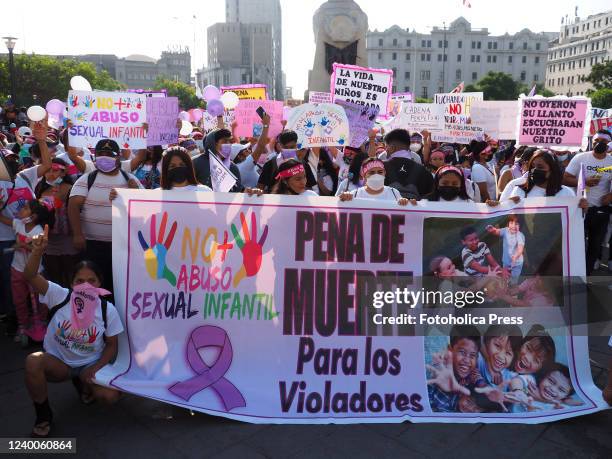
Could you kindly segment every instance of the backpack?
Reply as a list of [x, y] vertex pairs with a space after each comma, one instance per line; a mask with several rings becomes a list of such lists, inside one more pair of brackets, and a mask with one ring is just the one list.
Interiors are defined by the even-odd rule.
[[[59, 304], [54, 306], [50, 309], [48, 314], [47, 321], [50, 323], [54, 315], [63, 307], [69, 304], [71, 295], [72, 293], [72, 289], [69, 289], [68, 293], [65, 299]], [[101, 304], [102, 315], [104, 326], [105, 332], [107, 327], [107, 314], [108, 302], [105, 298], [100, 298]], [[106, 337], [105, 333], [103, 335], [104, 339]]]
[[[97, 170], [96, 170], [88, 174], [87, 181], [87, 187], [88, 191], [90, 190], [93, 185], [95, 181], [99, 171]], [[121, 174], [128, 183], [130, 179], [130, 177], [124, 170], [120, 168], [119, 170]]]

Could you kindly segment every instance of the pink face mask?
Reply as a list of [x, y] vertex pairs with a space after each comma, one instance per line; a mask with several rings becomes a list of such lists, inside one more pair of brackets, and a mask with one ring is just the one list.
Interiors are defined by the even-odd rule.
[[111, 293], [104, 289], [96, 287], [88, 283], [83, 283], [75, 286], [71, 295], [71, 321], [76, 329], [87, 329], [94, 322], [96, 310], [98, 306], [99, 295], [108, 295]]

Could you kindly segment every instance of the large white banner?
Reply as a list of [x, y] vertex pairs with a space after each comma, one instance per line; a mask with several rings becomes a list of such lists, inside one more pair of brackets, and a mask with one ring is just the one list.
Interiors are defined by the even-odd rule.
[[[541, 269], [564, 276], [584, 274], [583, 223], [576, 199], [535, 200], [513, 207], [489, 208], [481, 204], [429, 203], [400, 207], [393, 202], [355, 200], [344, 204], [333, 198], [273, 196], [254, 197], [219, 193], [122, 190], [113, 202], [113, 255], [116, 302], [125, 326], [116, 363], [97, 372], [98, 382], [132, 393], [211, 414], [256, 423], [481, 422], [539, 423], [590, 413], [606, 406], [591, 379], [586, 338], [553, 332], [553, 322], [564, 308], [565, 294], [544, 282], [531, 280]], [[447, 289], [440, 282], [437, 289], [452, 294], [451, 315], [473, 325], [464, 337], [429, 322], [451, 317], [435, 313], [418, 280], [432, 270], [466, 272], [461, 260], [474, 242], [486, 244], [494, 260], [503, 265], [503, 238], [493, 230], [510, 227], [509, 214], [518, 219], [525, 246], [519, 289], [537, 299], [537, 307], [515, 306], [504, 319], [501, 308], [471, 310], [470, 315], [457, 308], [468, 294], [459, 287]], [[492, 325], [513, 322], [519, 335], [501, 364], [485, 351]], [[512, 284], [501, 279], [464, 276], [462, 280], [486, 281], [485, 307], [495, 306], [501, 297], [510, 302], [527, 301]], [[511, 387], [534, 380], [540, 401], [521, 396]], [[549, 352], [541, 355], [541, 364], [527, 364], [529, 351], [544, 341]], [[499, 386], [487, 380], [487, 367], [492, 364], [508, 381]], [[548, 375], [564, 387], [554, 394], [546, 387]], [[533, 323], [545, 323], [547, 332], [531, 333]], [[407, 297], [393, 295], [396, 288], [412, 291]], [[482, 366], [481, 379], [472, 381], [470, 376]]]

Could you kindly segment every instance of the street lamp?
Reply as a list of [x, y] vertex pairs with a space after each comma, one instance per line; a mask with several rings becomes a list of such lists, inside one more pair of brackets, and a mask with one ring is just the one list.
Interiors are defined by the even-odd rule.
[[7, 37], [3, 37], [9, 53], [9, 65], [10, 81], [11, 99], [12, 103], [16, 106], [17, 104], [15, 92], [15, 83], [14, 66], [13, 51], [15, 47], [17, 38], [8, 36]]

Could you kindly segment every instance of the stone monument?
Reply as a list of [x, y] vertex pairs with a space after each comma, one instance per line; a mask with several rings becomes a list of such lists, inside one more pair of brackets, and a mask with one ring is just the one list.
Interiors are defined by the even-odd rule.
[[[313, 24], [316, 47], [315, 58], [313, 67], [309, 74], [309, 82], [308, 87], [309, 91], [329, 92], [332, 67], [334, 62], [367, 67], [366, 34], [368, 30], [368, 23], [367, 16], [353, 0], [327, 0], [316, 12], [313, 18]], [[308, 100], [308, 94], [305, 99]]]

